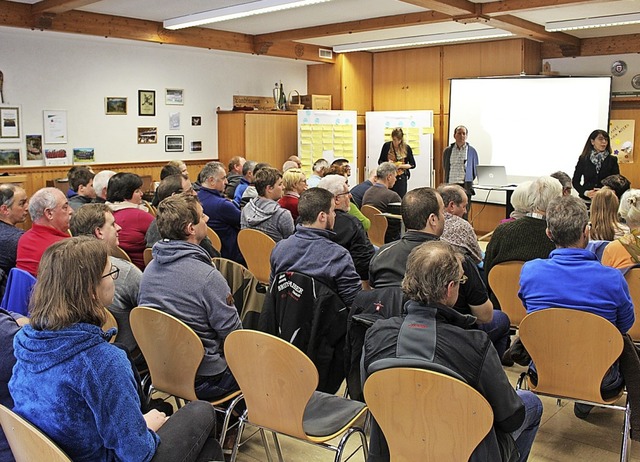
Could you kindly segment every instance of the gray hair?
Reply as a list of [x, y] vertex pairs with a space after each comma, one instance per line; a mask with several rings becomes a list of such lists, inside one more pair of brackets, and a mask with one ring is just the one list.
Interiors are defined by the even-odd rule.
[[46, 187], [37, 191], [31, 198], [29, 204], [29, 211], [32, 222], [35, 222], [42, 218], [46, 209], [53, 209], [58, 205], [57, 196], [57, 192], [63, 193], [59, 189], [52, 187]]
[[533, 200], [530, 193], [531, 186], [533, 182], [531, 181], [526, 181], [519, 184], [514, 191], [511, 197], [511, 204], [514, 208], [514, 212], [512, 212], [512, 216], [518, 218], [532, 211], [533, 205]]
[[619, 211], [620, 216], [624, 219], [627, 225], [631, 228], [636, 228], [640, 227], [640, 189], [628, 189], [622, 196], [620, 200]]
[[93, 181], [93, 186], [95, 191], [97, 195], [101, 197], [102, 191], [108, 187], [108, 183], [111, 177], [117, 173], [109, 170], [104, 170], [99, 172], [94, 176]]
[[377, 178], [382, 180], [386, 179], [390, 175], [394, 175], [397, 173], [397, 169], [396, 165], [392, 162], [384, 162], [378, 166], [376, 173]]
[[212, 161], [205, 164], [205, 165], [200, 173], [201, 178], [203, 183], [207, 181], [208, 178], [214, 176], [221, 171], [225, 172], [224, 171], [224, 165], [220, 162], [216, 161]]
[[572, 247], [578, 242], [589, 221], [588, 211], [583, 200], [573, 196], [560, 196], [551, 200], [546, 211], [546, 220], [551, 239], [557, 247]]
[[15, 193], [20, 187], [14, 184], [4, 184], [0, 185], [0, 206], [5, 205], [10, 208], [13, 204], [15, 199]]
[[344, 193], [344, 187], [346, 183], [346, 178], [341, 175], [331, 174], [326, 176], [318, 183], [317, 187], [324, 189], [330, 192], [335, 196]]
[[321, 158], [314, 162], [313, 167], [313, 171], [316, 173], [321, 173], [323, 170], [328, 169], [329, 165], [328, 161], [323, 158]]
[[294, 168], [298, 168], [298, 164], [297, 163], [293, 161], [288, 160], [283, 164], [282, 171], [284, 172], [290, 169]]
[[467, 198], [465, 190], [459, 185], [455, 184], [443, 184], [438, 187], [437, 191], [442, 197], [445, 208], [451, 202], [458, 206], [463, 203], [464, 199]]
[[243, 176], [245, 176], [250, 172], [254, 173], [254, 170], [257, 164], [257, 161], [247, 160], [243, 166], [242, 172]]
[[552, 199], [556, 198], [562, 195], [562, 185], [558, 180], [549, 176], [542, 176], [535, 180], [529, 188], [530, 196], [532, 200], [533, 210], [534, 211], [546, 212], [548, 205]]

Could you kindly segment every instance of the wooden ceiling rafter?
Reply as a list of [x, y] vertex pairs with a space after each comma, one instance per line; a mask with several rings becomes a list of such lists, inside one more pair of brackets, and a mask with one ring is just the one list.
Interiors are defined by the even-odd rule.
[[46, 13], [51, 14], [59, 14], [98, 2], [101, 0], [42, 0], [31, 5], [31, 11], [33, 15], [37, 15]]

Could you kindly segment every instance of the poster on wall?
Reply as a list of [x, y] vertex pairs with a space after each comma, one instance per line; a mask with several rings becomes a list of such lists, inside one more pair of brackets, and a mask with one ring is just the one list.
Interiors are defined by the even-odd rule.
[[20, 107], [16, 106], [0, 105], [0, 141], [5, 142], [19, 142], [21, 138], [21, 132]]
[[44, 144], [63, 144], [67, 143], [67, 113], [63, 110], [43, 110], [44, 136]]
[[67, 155], [67, 151], [64, 149], [45, 149], [45, 165], [49, 166], [64, 165], [70, 165], [70, 159]]
[[609, 131], [612, 153], [618, 157], [618, 163], [633, 163], [633, 146], [635, 130], [635, 120], [611, 120]]

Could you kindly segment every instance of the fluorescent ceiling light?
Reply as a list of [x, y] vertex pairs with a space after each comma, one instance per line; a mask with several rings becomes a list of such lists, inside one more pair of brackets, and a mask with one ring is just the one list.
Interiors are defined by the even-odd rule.
[[546, 22], [545, 26], [545, 31], [552, 32], [585, 29], [594, 28], [636, 24], [640, 23], [640, 13], [632, 13], [628, 14], [625, 14], [588, 18], [572, 20]]
[[331, 0], [258, 0], [230, 7], [221, 8], [165, 20], [163, 23], [163, 28], [173, 30], [241, 18], [249, 16], [268, 13], [330, 1]]
[[364, 42], [334, 46], [333, 51], [338, 53], [373, 50], [379, 50], [417, 46], [432, 45], [436, 44], [462, 42], [496, 38], [509, 37], [515, 34], [498, 29], [482, 29], [477, 30], [426, 35], [374, 41]]

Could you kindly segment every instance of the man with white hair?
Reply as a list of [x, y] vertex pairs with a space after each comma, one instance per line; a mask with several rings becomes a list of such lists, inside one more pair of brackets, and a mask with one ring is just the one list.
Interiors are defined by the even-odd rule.
[[99, 172], [94, 176], [93, 181], [93, 187], [96, 195], [95, 202], [100, 203], [106, 202], [108, 182], [109, 182], [110, 178], [116, 174], [116, 172], [108, 170], [104, 170]]
[[334, 195], [336, 217], [333, 229], [337, 236], [334, 241], [349, 251], [353, 260], [356, 270], [363, 281], [369, 280], [369, 265], [375, 251], [362, 225], [358, 219], [349, 213], [350, 205], [350, 194], [345, 177], [341, 175], [327, 175], [318, 183], [318, 188], [325, 189]]
[[29, 204], [29, 211], [32, 222], [32, 228], [22, 235], [18, 243], [16, 267], [26, 271], [36, 277], [42, 255], [47, 248], [54, 243], [69, 237], [69, 223], [73, 210], [69, 205], [67, 197], [58, 188], [49, 187], [38, 190], [32, 197]]
[[312, 169], [313, 169], [313, 173], [307, 180], [307, 184], [309, 188], [316, 187], [320, 181], [325, 175], [329, 168], [329, 164], [327, 160], [321, 158], [314, 162]]

